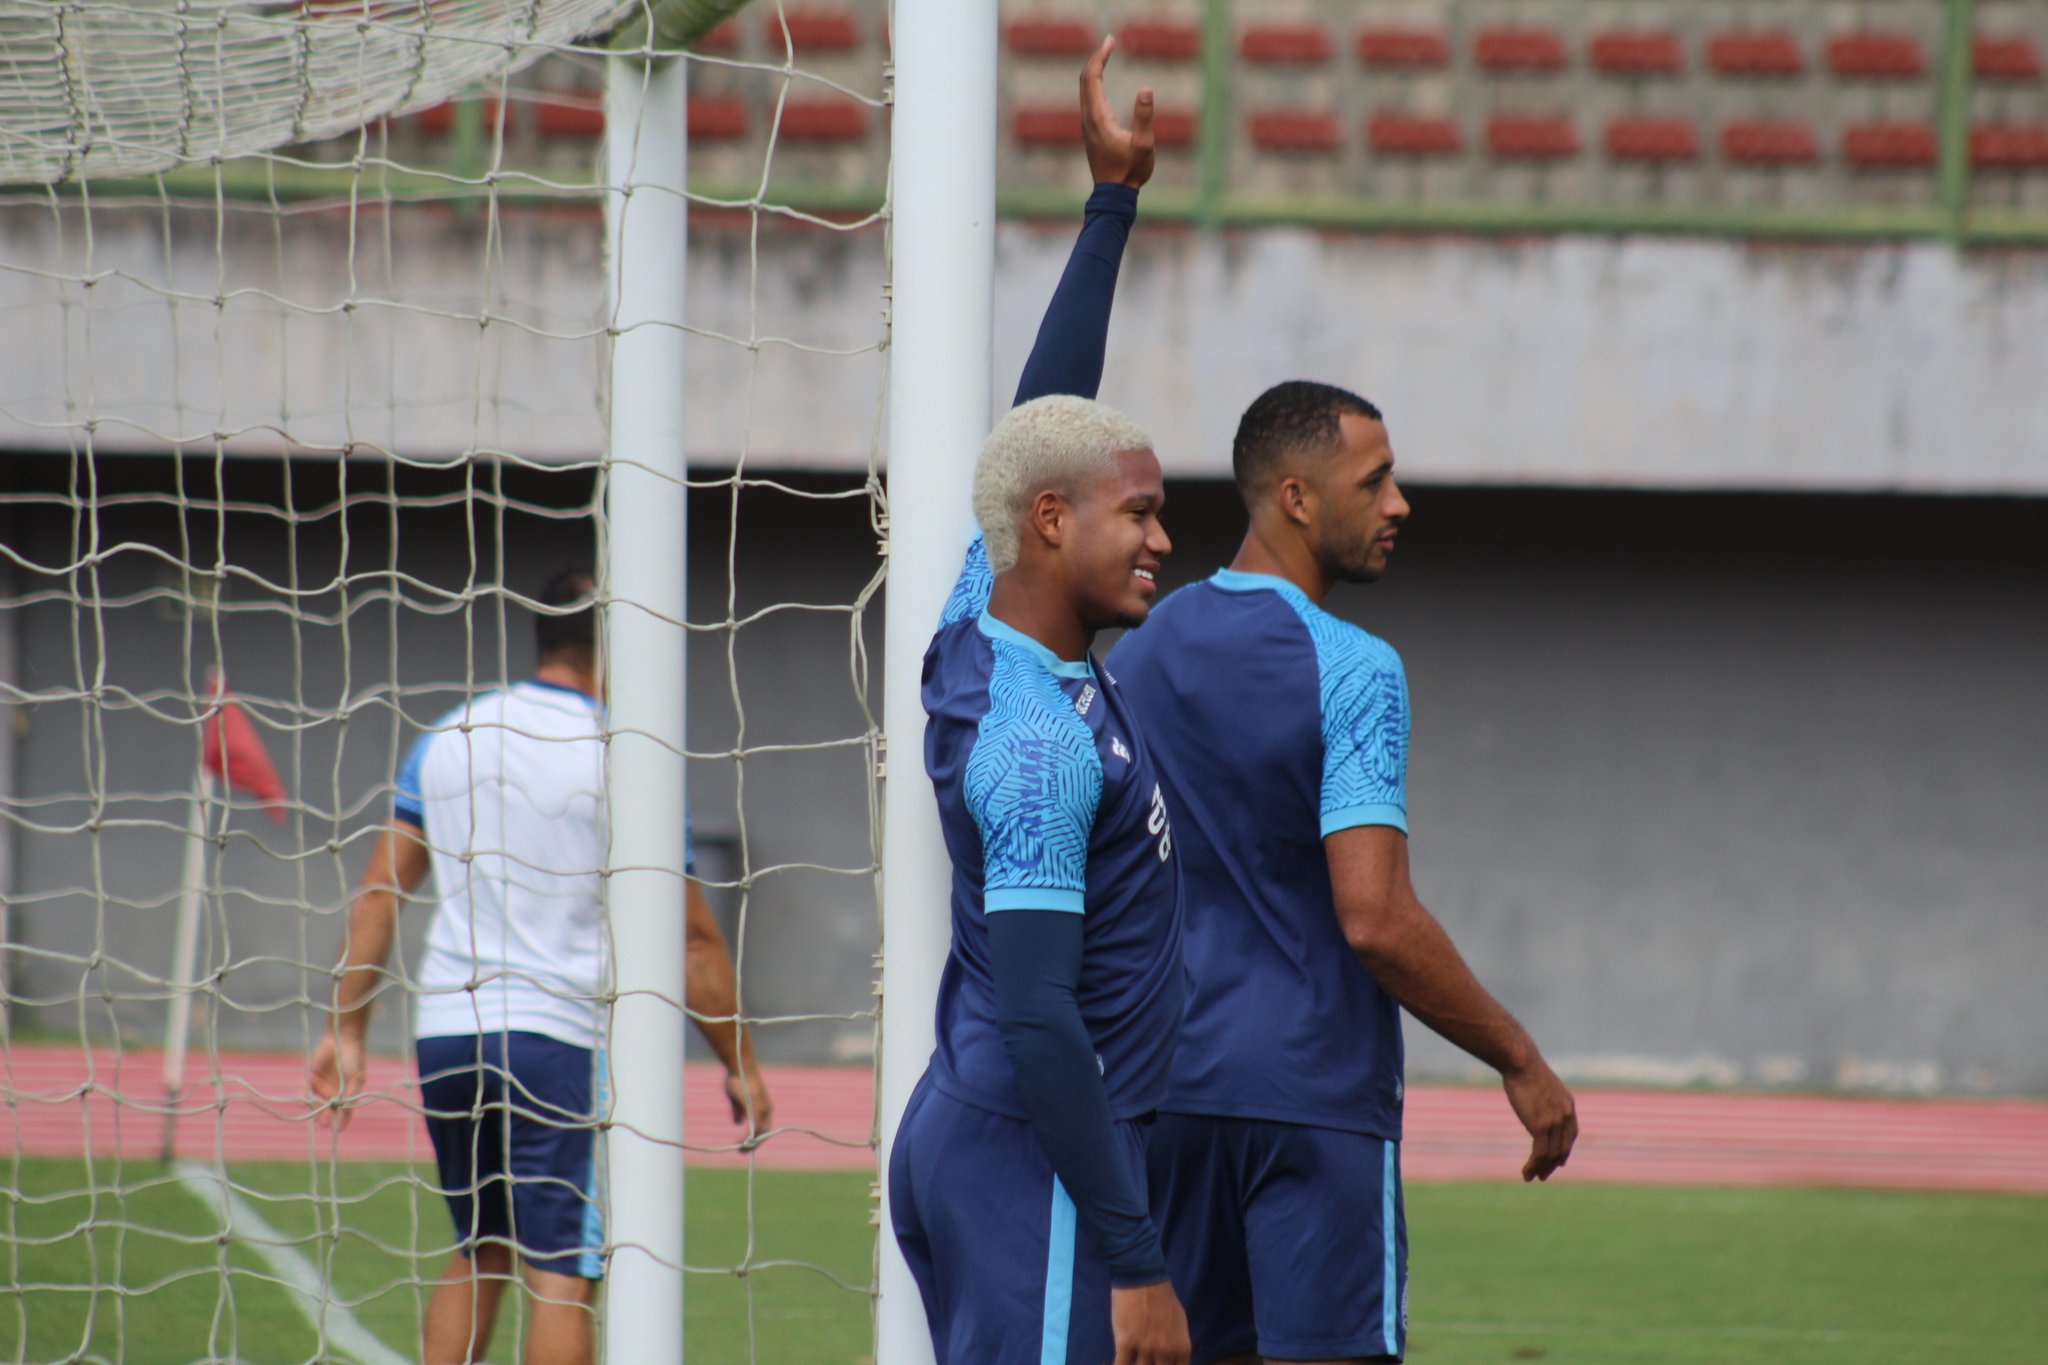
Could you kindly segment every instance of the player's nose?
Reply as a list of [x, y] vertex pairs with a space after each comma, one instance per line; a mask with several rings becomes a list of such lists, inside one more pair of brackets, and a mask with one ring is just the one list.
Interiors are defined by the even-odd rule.
[[1396, 520], [1407, 519], [1411, 510], [1410, 505], [1396, 483], [1390, 478], [1387, 484], [1388, 500], [1383, 513], [1390, 519]]

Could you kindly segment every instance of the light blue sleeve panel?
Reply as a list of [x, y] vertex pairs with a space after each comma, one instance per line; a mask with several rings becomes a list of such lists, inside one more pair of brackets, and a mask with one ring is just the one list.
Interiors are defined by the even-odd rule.
[[991, 595], [993, 578], [983, 538], [978, 530], [969, 548], [960, 574], [942, 612], [941, 628], [963, 619], [978, 618], [985, 609]]
[[1398, 653], [1383, 641], [1314, 607], [1303, 615], [1318, 656], [1324, 754], [1319, 823], [1323, 837], [1344, 829], [1379, 824], [1407, 831], [1405, 787], [1410, 721], [1405, 675]]
[[984, 911], [1028, 909], [1083, 913], [1088, 845], [1103, 785], [1103, 768], [1090, 731], [1044, 669], [1021, 652], [997, 642], [989, 688], [991, 700], [965, 771], [965, 796], [982, 838], [984, 861]]
[[437, 729], [422, 734], [413, 744], [395, 779], [392, 806], [392, 816], [424, 829], [424, 803], [421, 788], [421, 771], [426, 751], [431, 743], [441, 732]]

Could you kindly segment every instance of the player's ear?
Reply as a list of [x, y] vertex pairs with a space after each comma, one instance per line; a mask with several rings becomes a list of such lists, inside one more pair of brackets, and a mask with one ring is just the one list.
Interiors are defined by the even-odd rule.
[[1314, 493], [1303, 479], [1293, 476], [1284, 476], [1278, 482], [1275, 493], [1276, 501], [1282, 513], [1290, 523], [1305, 527], [1311, 522]]
[[1034, 498], [1026, 515], [1026, 531], [1049, 549], [1057, 549], [1063, 544], [1069, 528], [1071, 511], [1065, 499], [1054, 489], [1041, 490]]

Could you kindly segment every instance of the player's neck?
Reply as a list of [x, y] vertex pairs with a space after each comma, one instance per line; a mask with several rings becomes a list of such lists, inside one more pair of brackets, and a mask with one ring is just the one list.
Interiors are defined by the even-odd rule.
[[1012, 570], [995, 576], [986, 610], [990, 616], [1043, 645], [1062, 661], [1077, 662], [1087, 657], [1095, 632], [1086, 628], [1060, 594], [1018, 580]]
[[597, 683], [593, 673], [570, 665], [557, 662], [542, 663], [534, 675], [536, 681], [574, 690], [594, 699], [597, 695]]
[[1255, 523], [1248, 531], [1229, 567], [1232, 571], [1277, 577], [1292, 583], [1313, 602], [1320, 605], [1332, 586], [1307, 546], [1295, 537], [1272, 537], [1263, 535]]

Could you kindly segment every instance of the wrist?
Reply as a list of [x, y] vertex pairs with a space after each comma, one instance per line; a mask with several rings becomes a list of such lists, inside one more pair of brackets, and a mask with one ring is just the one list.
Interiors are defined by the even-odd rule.
[[1090, 212], [1135, 213], [1140, 187], [1120, 180], [1096, 180], [1085, 209]]
[[1524, 1033], [1511, 1043], [1500, 1067], [1500, 1072], [1505, 1080], [1517, 1080], [1524, 1079], [1538, 1072], [1545, 1064], [1540, 1052], [1528, 1034]]

